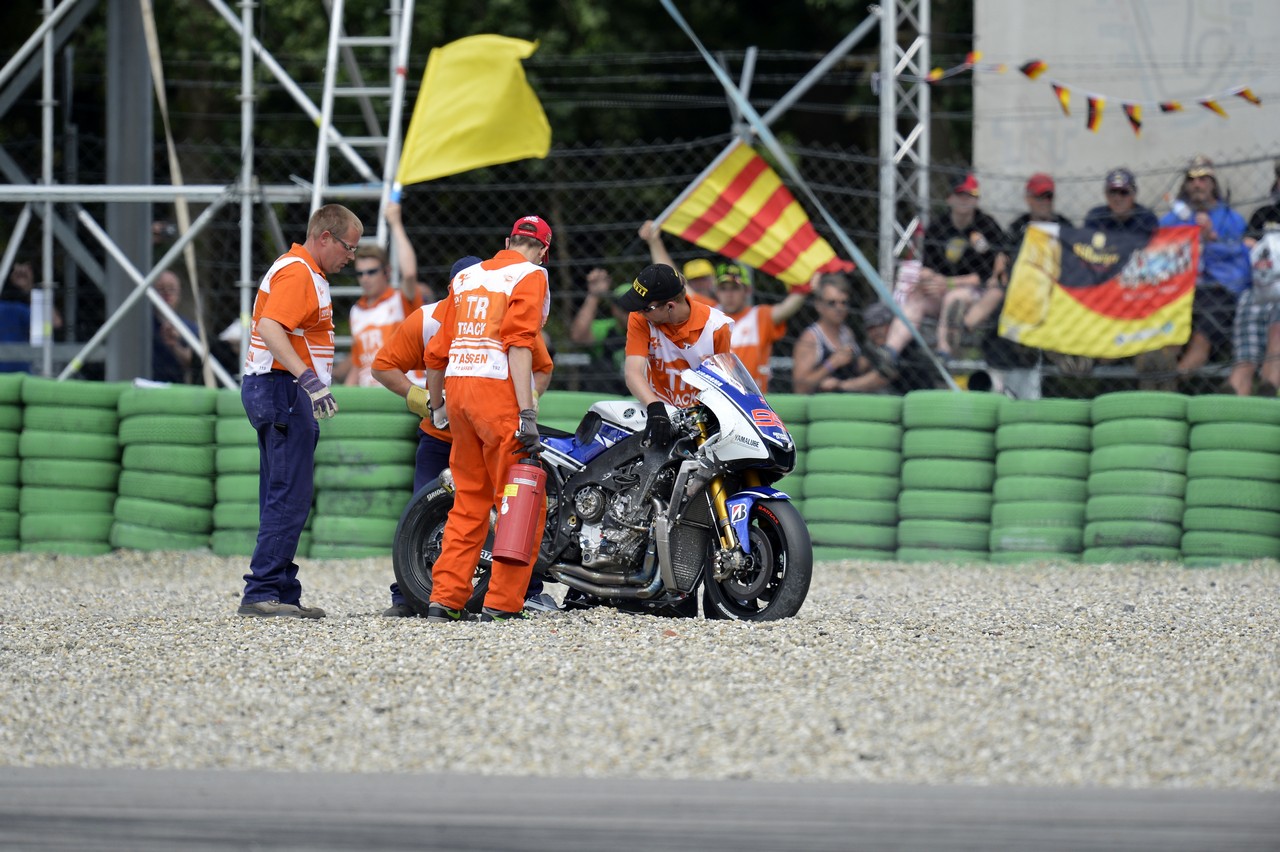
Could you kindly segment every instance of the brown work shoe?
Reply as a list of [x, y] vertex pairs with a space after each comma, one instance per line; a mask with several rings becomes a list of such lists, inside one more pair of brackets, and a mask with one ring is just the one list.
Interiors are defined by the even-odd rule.
[[248, 604], [241, 604], [237, 611], [237, 615], [251, 617], [323, 618], [323, 611], [318, 615], [306, 615], [300, 607], [281, 603], [277, 600], [267, 600]]
[[319, 619], [326, 617], [326, 612], [321, 608], [317, 607], [305, 606], [299, 603], [295, 606], [300, 610], [302, 618]]

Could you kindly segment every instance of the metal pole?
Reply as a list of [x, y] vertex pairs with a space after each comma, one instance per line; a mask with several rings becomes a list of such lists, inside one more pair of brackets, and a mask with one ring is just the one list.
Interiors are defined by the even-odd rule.
[[243, 365], [247, 356], [252, 305], [252, 243], [254, 167], [254, 149], [253, 134], [255, 114], [255, 104], [253, 84], [254, 70], [252, 45], [253, 23], [252, 11], [257, 5], [251, 0], [241, 0], [241, 22], [243, 34], [241, 44], [242, 71], [241, 76], [241, 131], [242, 169], [240, 179], [241, 231], [239, 293], [239, 312], [240, 332], [239, 363]]
[[8, 279], [21, 242], [25, 235], [26, 230], [31, 220], [31, 204], [27, 203], [22, 209], [0, 262], [0, 292], [2, 292], [5, 283]]
[[225, 387], [236, 387], [236, 382], [201, 343], [197, 335], [192, 333], [174, 309], [151, 287], [151, 283], [174, 261], [185, 247], [212, 219], [212, 215], [232, 198], [229, 193], [205, 209], [186, 233], [181, 236], [148, 275], [144, 276], [87, 211], [79, 207], [76, 216], [134, 283], [135, 289], [126, 297], [108, 320], [85, 347], [65, 369], [59, 378], [65, 378], [82, 365], [82, 355], [87, 355], [126, 315], [129, 307], [145, 295], [152, 304], [174, 327], [179, 334], [192, 349], [199, 352]]
[[774, 120], [781, 115], [806, 93], [817, 81], [821, 79], [832, 66], [841, 59], [873, 28], [881, 22], [879, 8], [872, 5], [870, 15], [852, 31], [803, 78], [769, 110], [762, 116], [763, 123], [771, 126]]
[[328, 185], [329, 155], [329, 131], [333, 125], [334, 89], [337, 84], [337, 57], [339, 36], [342, 30], [342, 18], [344, 11], [344, 0], [333, 0], [332, 19], [327, 51], [327, 57], [325, 74], [315, 160], [315, 177], [313, 182], [310, 212], [314, 213], [324, 203], [323, 198]]
[[879, 200], [878, 267], [881, 277], [893, 280], [895, 240], [897, 189], [896, 181], [895, 144], [897, 117], [896, 99], [897, 95], [897, 84], [894, 78], [898, 24], [897, 19], [897, 5], [895, 0], [890, 0], [881, 7], [880, 65], [879, 88]]
[[24, 62], [44, 40], [62, 18], [76, 6], [78, 0], [66, 0], [55, 9], [51, 8], [49, 3], [45, 3], [45, 20], [0, 71], [0, 88], [2, 88]]
[[[44, 31], [43, 75], [41, 108], [42, 114], [42, 182], [45, 187], [53, 184], [53, 127], [55, 102], [53, 96], [54, 72], [54, 37], [53, 0], [44, 0], [44, 12], [46, 20]], [[53, 214], [53, 206], [51, 200], [44, 203], [45, 221], [42, 231], [42, 258], [43, 296], [40, 321], [42, 326], [42, 376], [52, 376], [54, 294], [53, 289], [53, 230], [51, 225]]]

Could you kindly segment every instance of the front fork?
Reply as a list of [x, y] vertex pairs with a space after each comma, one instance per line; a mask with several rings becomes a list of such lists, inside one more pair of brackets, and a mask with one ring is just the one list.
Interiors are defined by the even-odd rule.
[[[716, 581], [722, 581], [745, 562], [746, 556], [730, 518], [727, 500], [729, 496], [722, 475], [717, 475], [709, 481], [708, 492], [711, 498], [712, 513], [716, 523], [720, 547], [711, 570]], [[700, 447], [709, 437], [707, 424], [705, 418], [698, 418], [696, 422], [699, 434], [696, 440]], [[761, 483], [758, 471], [748, 470], [743, 472], [744, 483], [749, 487], [758, 487]]]

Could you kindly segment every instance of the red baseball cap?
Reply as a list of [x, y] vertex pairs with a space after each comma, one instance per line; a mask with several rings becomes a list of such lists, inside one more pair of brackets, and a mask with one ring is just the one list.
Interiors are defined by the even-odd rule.
[[552, 231], [549, 225], [541, 218], [535, 215], [530, 215], [519, 218], [513, 225], [510, 236], [523, 236], [535, 238], [545, 247], [549, 249], [552, 237]]
[[979, 197], [979, 186], [976, 177], [972, 174], [967, 174], [964, 178], [956, 182], [952, 188], [952, 194], [966, 194], [975, 197]]
[[1026, 184], [1026, 194], [1036, 196], [1055, 192], [1055, 183], [1051, 176], [1045, 173], [1036, 173], [1031, 175]]

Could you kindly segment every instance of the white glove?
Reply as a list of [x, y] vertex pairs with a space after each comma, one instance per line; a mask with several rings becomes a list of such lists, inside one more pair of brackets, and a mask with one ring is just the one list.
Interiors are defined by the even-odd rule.
[[431, 409], [431, 419], [434, 426], [438, 429], [444, 430], [448, 428], [449, 424], [449, 420], [445, 406], [443, 403], [441, 406]]

